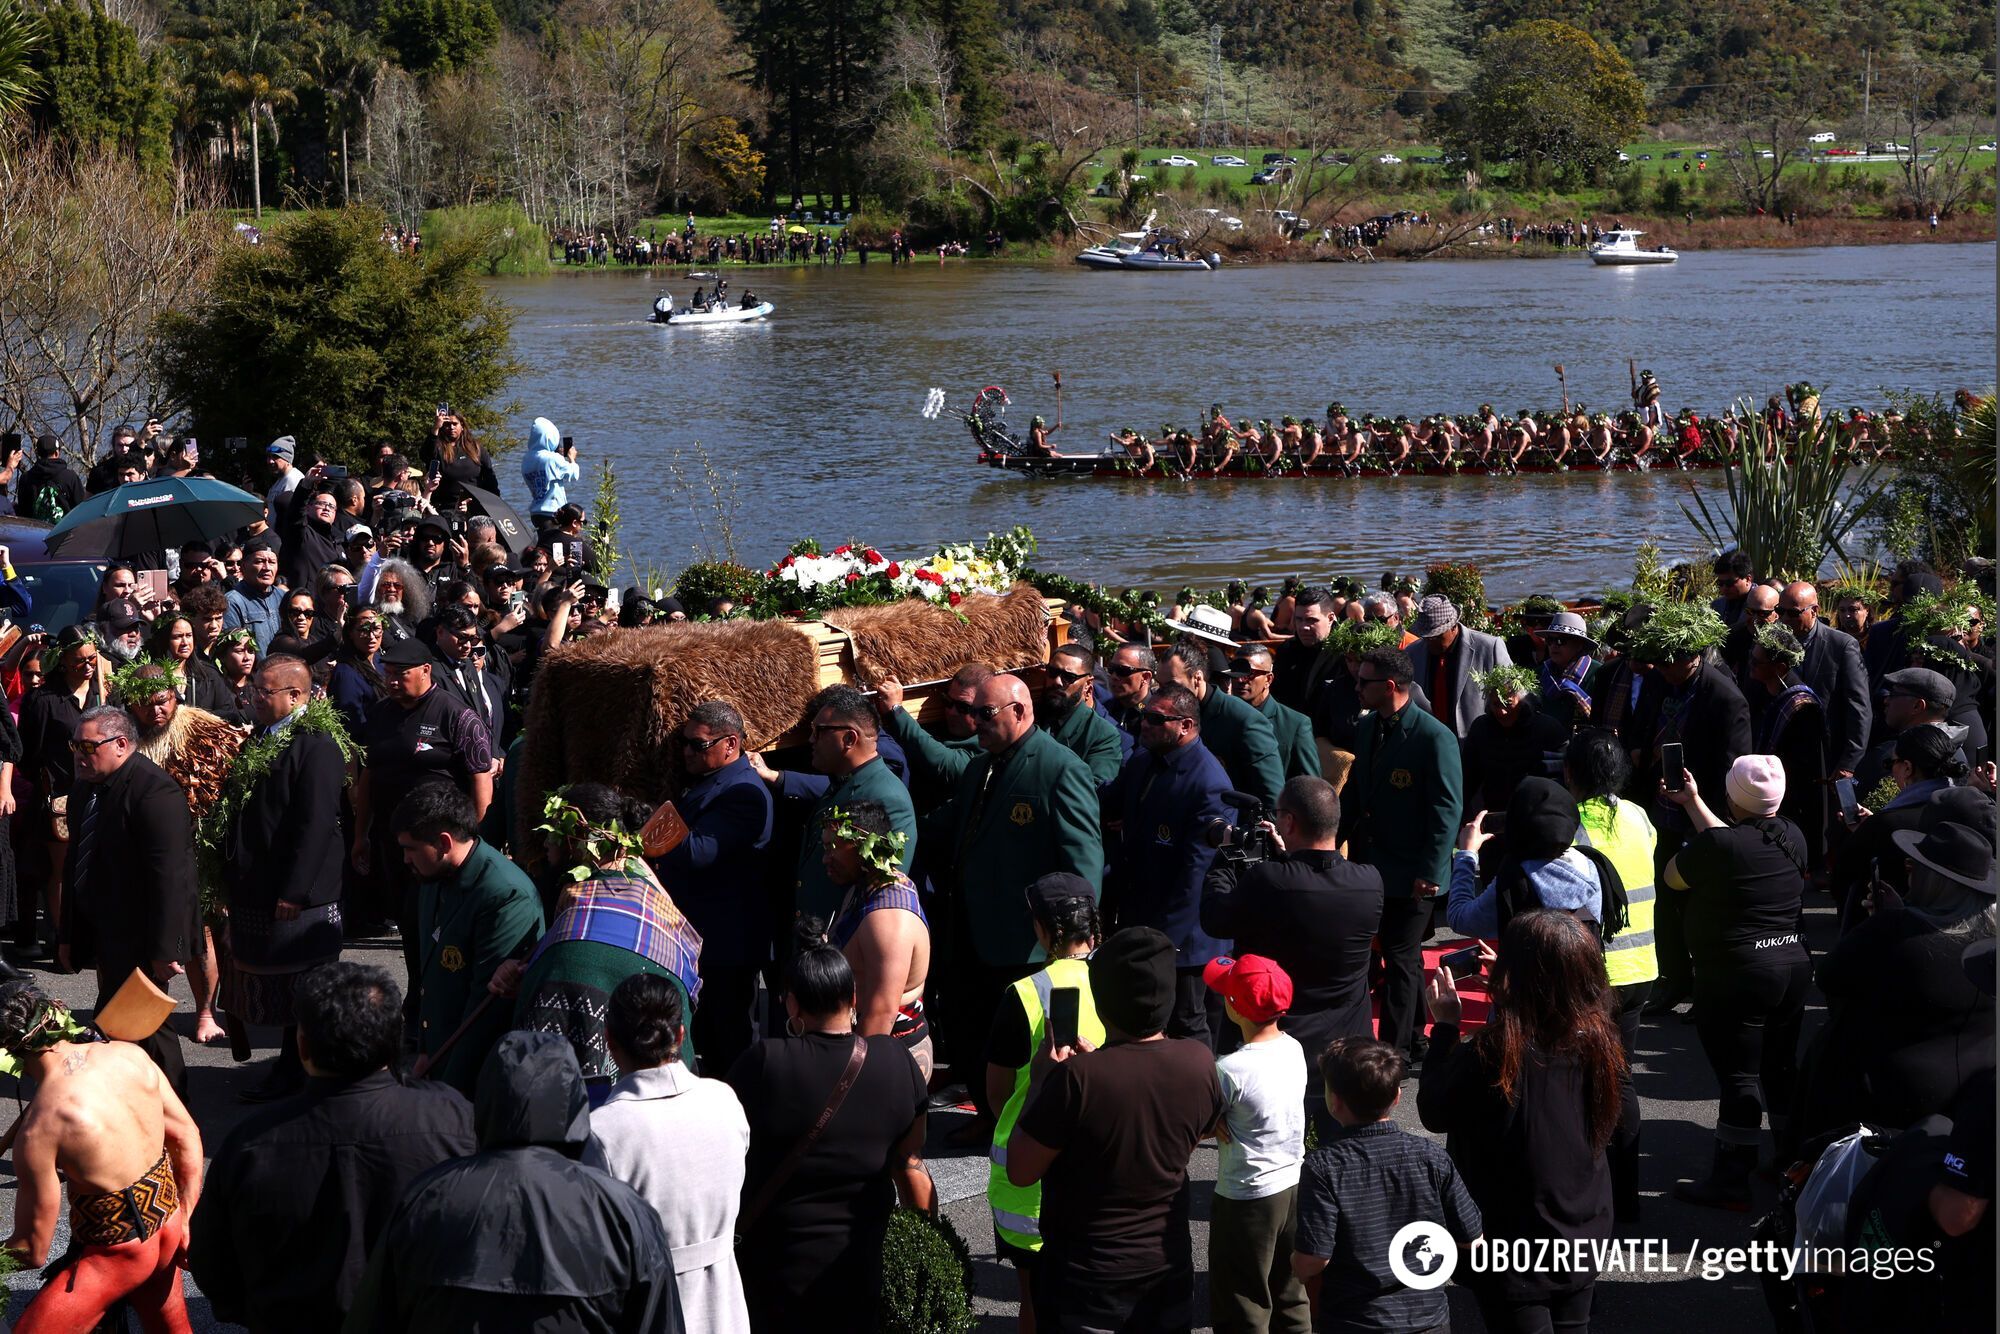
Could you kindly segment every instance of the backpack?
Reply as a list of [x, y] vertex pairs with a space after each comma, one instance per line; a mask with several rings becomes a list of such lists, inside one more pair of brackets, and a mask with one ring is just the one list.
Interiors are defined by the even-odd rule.
[[30, 517], [53, 524], [60, 523], [68, 511], [63, 502], [63, 488], [58, 480], [51, 478], [44, 481], [34, 489], [28, 501], [27, 512]]

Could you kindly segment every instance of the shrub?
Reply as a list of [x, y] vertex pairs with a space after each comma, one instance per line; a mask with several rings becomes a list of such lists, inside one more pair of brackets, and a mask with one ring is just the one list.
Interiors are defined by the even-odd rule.
[[530, 219], [517, 203], [503, 202], [431, 210], [424, 216], [423, 233], [426, 245], [464, 244], [477, 250], [476, 269], [489, 276], [512, 276], [537, 274], [549, 271], [548, 239], [541, 226]]
[[883, 1250], [881, 1329], [888, 1334], [964, 1334], [977, 1324], [972, 1307], [973, 1277], [969, 1248], [947, 1217], [932, 1221], [913, 1210], [899, 1208], [891, 1215]]
[[1491, 618], [1484, 591], [1482, 574], [1477, 566], [1464, 563], [1438, 563], [1428, 567], [1421, 595], [1441, 594], [1451, 602], [1468, 628], [1484, 630]]
[[758, 595], [765, 581], [758, 572], [729, 561], [709, 560], [695, 562], [681, 571], [674, 585], [674, 593], [692, 617], [706, 614], [709, 607], [719, 599], [727, 598], [740, 606], [746, 606]]

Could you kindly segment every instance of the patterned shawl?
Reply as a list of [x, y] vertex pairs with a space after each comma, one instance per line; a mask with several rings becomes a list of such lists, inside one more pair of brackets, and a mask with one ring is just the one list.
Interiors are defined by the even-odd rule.
[[600, 943], [626, 949], [670, 970], [682, 981], [691, 1003], [698, 999], [700, 984], [698, 966], [702, 938], [665, 891], [651, 867], [640, 858], [630, 858], [620, 870], [597, 870], [567, 890], [554, 922], [535, 947], [529, 966], [554, 944], [569, 941]]

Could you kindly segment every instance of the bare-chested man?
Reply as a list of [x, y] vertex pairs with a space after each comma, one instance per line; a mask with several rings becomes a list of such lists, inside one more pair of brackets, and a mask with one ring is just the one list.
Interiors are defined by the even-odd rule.
[[1299, 425], [1298, 452], [1302, 467], [1310, 468], [1316, 465], [1325, 449], [1325, 440], [1317, 420], [1307, 419]]
[[113, 1305], [123, 1300], [136, 1311], [147, 1334], [182, 1334], [189, 1329], [178, 1264], [185, 1250], [187, 1222], [202, 1186], [203, 1154], [198, 1128], [169, 1083], [143, 1049], [128, 1043], [96, 1041], [72, 1022], [66, 1008], [25, 980], [0, 984], [0, 1048], [17, 1060], [36, 1091], [19, 1125], [12, 1156], [18, 1182], [14, 1231], [5, 1246], [29, 1266], [46, 1265], [66, 1178], [70, 1197], [71, 1244], [60, 1265], [13, 1327], [26, 1334], [59, 1334], [92, 1329]]
[[1112, 435], [1112, 441], [1122, 447], [1129, 457], [1139, 463], [1142, 471], [1149, 471], [1153, 468], [1156, 456], [1154, 444], [1134, 426]]
[[1630, 455], [1636, 465], [1642, 468], [1652, 466], [1646, 459], [1655, 441], [1655, 433], [1652, 427], [1644, 421], [1636, 411], [1627, 411], [1622, 416], [1625, 441], [1630, 448]]
[[892, 832], [888, 812], [876, 802], [854, 802], [851, 807], [829, 809], [821, 825], [822, 863], [831, 882], [843, 890], [843, 901], [828, 926], [829, 939], [846, 956], [854, 973], [856, 1032], [862, 1035], [891, 1035], [904, 1045], [927, 1078], [933, 1070], [933, 1051], [922, 1001], [930, 958], [930, 933], [916, 888], [898, 865], [903, 835]]
[[1296, 458], [1304, 456], [1303, 443], [1304, 433], [1297, 419], [1289, 415], [1282, 417], [1282, 423], [1279, 433], [1281, 440], [1281, 452]]
[[1209, 466], [1219, 473], [1227, 470], [1236, 457], [1238, 446], [1236, 433], [1230, 421], [1224, 414], [1220, 404], [1214, 404], [1210, 410], [1210, 418], [1204, 429], [1203, 446], [1208, 456]]
[[1612, 431], [1612, 421], [1608, 414], [1600, 412], [1591, 419], [1587, 438], [1588, 446], [1596, 462], [1608, 466], [1612, 461], [1615, 444]]

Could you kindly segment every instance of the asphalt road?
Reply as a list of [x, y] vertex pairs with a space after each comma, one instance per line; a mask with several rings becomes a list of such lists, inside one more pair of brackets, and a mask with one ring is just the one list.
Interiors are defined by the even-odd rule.
[[[1694, 1249], [1748, 1245], [1752, 1224], [1774, 1199], [1775, 1185], [1759, 1178], [1755, 1208], [1743, 1214], [1696, 1208], [1670, 1198], [1674, 1181], [1706, 1172], [1714, 1123], [1716, 1088], [1690, 1026], [1679, 1016], [1660, 1021], [1649, 1018], [1640, 1035], [1634, 1074], [1643, 1105], [1642, 1218], [1620, 1236], [1653, 1240], [1679, 1263]], [[1767, 1318], [1757, 1279], [1743, 1274], [1711, 1281], [1680, 1275], [1631, 1273], [1604, 1276], [1596, 1289], [1593, 1325], [1622, 1334], [1677, 1334], [1682, 1330], [1763, 1328]], [[983, 1149], [950, 1149], [945, 1140], [966, 1116], [950, 1111], [934, 1113], [928, 1159], [948, 1215], [973, 1249], [981, 1332], [1013, 1329], [1017, 1290], [1011, 1269], [995, 1260], [990, 1217], [983, 1198], [987, 1161]], [[263, 1078], [273, 1054], [277, 1030], [256, 1030], [257, 1056], [247, 1065], [233, 1063], [225, 1045], [197, 1048], [191, 1041], [193, 1018], [184, 981], [176, 981], [183, 1008], [175, 1020], [186, 1041], [191, 1106], [210, 1152], [250, 1109], [237, 1100], [236, 1093]], [[1198, 1310], [1206, 1311], [1207, 1231], [1211, 1193], [1199, 1184], [1192, 1203]], [[43, 985], [74, 1006], [86, 1007], [95, 995], [91, 979], [32, 970]], [[1817, 954], [1832, 941], [1833, 915], [1821, 899], [1808, 910], [1808, 937]], [[346, 955], [402, 974], [401, 950], [385, 944], [352, 947]], [[239, 1328], [216, 1321], [191, 1277], [185, 1285], [195, 1331]], [[16, 1317], [41, 1280], [31, 1271], [9, 1277], [8, 1317]], [[1449, 1289], [1455, 1326], [1475, 1330], [1480, 1324], [1470, 1295], [1455, 1285]], [[1190, 1171], [1198, 1184], [1214, 1181], [1216, 1152], [1206, 1145], [1195, 1154]], [[1412, 1081], [1395, 1116], [1408, 1130], [1419, 1134]], [[12, 1171], [0, 1166], [0, 1206], [12, 1217]], [[1822, 1015], [1816, 1002], [1807, 1020], [1808, 1037]], [[52, 1253], [65, 1247], [67, 1212]]]

